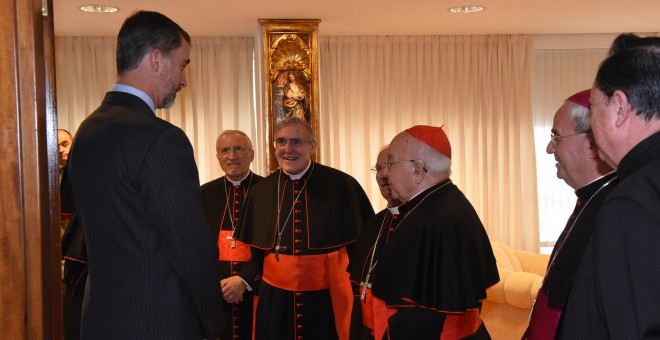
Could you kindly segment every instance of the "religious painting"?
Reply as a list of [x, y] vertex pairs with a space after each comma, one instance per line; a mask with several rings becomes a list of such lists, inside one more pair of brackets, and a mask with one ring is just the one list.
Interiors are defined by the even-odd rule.
[[[274, 171], [277, 167], [273, 143], [275, 125], [288, 117], [298, 117], [309, 123], [318, 139], [318, 27], [320, 20], [316, 19], [259, 19], [263, 31], [265, 92], [268, 117], [267, 126], [269, 146], [269, 170]], [[319, 146], [317, 141], [317, 150], [313, 158], [317, 160], [319, 152]]]

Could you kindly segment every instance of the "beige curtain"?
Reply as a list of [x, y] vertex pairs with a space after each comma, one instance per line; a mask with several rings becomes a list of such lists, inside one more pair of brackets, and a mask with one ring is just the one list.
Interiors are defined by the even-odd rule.
[[58, 127], [69, 130], [73, 135], [85, 117], [98, 107], [106, 93], [116, 81], [116, 63], [115, 58], [116, 38], [96, 37], [56, 37], [55, 43], [56, 63], [56, 79]]
[[320, 38], [321, 98], [320, 120], [321, 161], [350, 173], [360, 181], [372, 199], [375, 209], [382, 209], [385, 204], [369, 171], [381, 146], [388, 143], [395, 134], [415, 124], [443, 125], [452, 143], [453, 179], [474, 205], [492, 239], [502, 241], [516, 248], [538, 251], [536, 177], [531, 96], [531, 69], [532, 45], [529, 36], [496, 35], [492, 36], [350, 36]]
[[592, 49], [543, 49], [534, 51], [533, 74], [534, 121], [536, 145], [539, 206], [539, 221], [540, 239], [544, 252], [550, 252], [554, 243], [563, 229], [575, 205], [576, 197], [572, 189], [562, 180], [557, 178], [554, 157], [545, 152], [548, 142], [554, 114], [568, 96], [585, 89], [591, 88], [598, 66], [607, 54], [608, 48], [594, 48]]
[[[191, 52], [191, 63], [188, 70], [188, 87], [178, 96], [173, 107], [168, 110], [158, 110], [161, 117], [182, 128], [188, 136], [193, 146], [200, 175], [200, 181], [203, 183], [223, 175], [215, 155], [215, 141], [220, 132], [226, 129], [237, 129], [246, 133], [254, 142], [256, 138], [253, 69], [253, 39], [249, 37], [215, 37], [211, 38], [192, 38], [193, 48]], [[254, 153], [256, 159], [263, 150], [257, 148]], [[253, 164], [252, 168], [256, 171], [257, 167]]]
[[[453, 145], [453, 180], [464, 191], [479, 213], [492, 239], [503, 241], [519, 249], [538, 250], [537, 206], [531, 107], [531, 44], [529, 36], [419, 36], [321, 37], [320, 63], [321, 91], [321, 162], [349, 173], [361, 182], [378, 211], [385, 206], [369, 171], [381, 146], [389, 142], [396, 133], [415, 124], [444, 125]], [[179, 93], [174, 107], [157, 114], [179, 126], [186, 132], [194, 146], [202, 183], [222, 175], [215, 159], [214, 140], [222, 129], [238, 128], [249, 134], [257, 147], [257, 160], [265, 159], [264, 136], [258, 136], [256, 128], [266, 115], [262, 112], [254, 113], [253, 38], [193, 38], [192, 62], [188, 70], [189, 87]], [[59, 126], [74, 132], [84, 117], [97, 107], [105, 93], [115, 81], [114, 38], [61, 37], [56, 40]], [[252, 169], [264, 169], [266, 165], [254, 163]]]
[[[187, 69], [188, 87], [179, 92], [174, 106], [167, 110], [158, 110], [157, 115], [180, 127], [185, 131], [193, 146], [202, 184], [221, 175], [222, 172], [215, 157], [215, 139], [223, 129], [239, 129], [256, 139], [254, 100], [253, 55], [253, 37], [214, 37], [212, 38], [192, 38], [191, 64]], [[56, 42], [56, 65], [58, 125], [74, 133], [84, 118], [97, 108], [106, 93], [116, 81], [115, 53], [116, 45], [116, 38], [87, 37], [57, 37]], [[263, 150], [257, 150], [257, 155]]]
[[[568, 96], [581, 90], [591, 88], [599, 65], [606, 56], [612, 42], [619, 34], [583, 34], [539, 35], [534, 37], [534, 53], [532, 73], [533, 84], [532, 88], [533, 108], [537, 162], [539, 209], [539, 224], [541, 247], [542, 252], [549, 253], [554, 245], [575, 205], [576, 197], [572, 189], [564, 181], [557, 178], [554, 158], [545, 152], [548, 142], [554, 114]], [[657, 32], [637, 33], [642, 36], [658, 36]]]

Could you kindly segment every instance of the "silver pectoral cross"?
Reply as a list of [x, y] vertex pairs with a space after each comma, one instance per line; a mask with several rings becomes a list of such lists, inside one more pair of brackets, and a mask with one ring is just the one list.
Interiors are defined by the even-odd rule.
[[232, 236], [227, 236], [226, 238], [227, 240], [231, 240], [231, 248], [236, 248], [236, 239]]
[[369, 280], [371, 272], [370, 270], [366, 275], [365, 280], [362, 284], [363, 288], [360, 298], [361, 300], [365, 300], [366, 292], [369, 285]]

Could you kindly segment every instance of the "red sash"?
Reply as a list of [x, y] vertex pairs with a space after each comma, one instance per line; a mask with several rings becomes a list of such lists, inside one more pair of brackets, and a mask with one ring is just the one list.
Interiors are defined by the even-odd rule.
[[396, 313], [396, 309], [388, 309], [384, 301], [372, 295], [371, 288], [366, 288], [365, 300], [361, 300], [362, 322], [368, 328], [372, 330], [373, 339], [382, 339], [388, 327], [388, 318]]
[[528, 339], [535, 340], [554, 339], [559, 322], [562, 313], [562, 309], [559, 309], [548, 307], [548, 296], [539, 289], [530, 317], [530, 323], [525, 334], [524, 339]]
[[235, 248], [232, 247], [232, 241], [231, 237], [234, 231], [228, 230], [221, 230], [219, 234], [218, 240], [219, 254], [219, 260], [224, 261], [231, 261], [246, 262], [250, 260], [251, 256], [250, 247], [248, 244], [235, 240]]
[[270, 252], [264, 257], [263, 280], [273, 286], [290, 291], [310, 291], [328, 289], [331, 297], [337, 332], [340, 340], [344, 340], [348, 338], [353, 297], [349, 274], [346, 270], [348, 263], [348, 258], [345, 247], [339, 250], [328, 254], [310, 255], [287, 255], [279, 254], [279, 261], [275, 260], [274, 253]]
[[[440, 337], [441, 340], [452, 340], [463, 339], [476, 333], [479, 329], [481, 325], [481, 321], [478, 309], [470, 309], [466, 311], [457, 313], [455, 312], [445, 312], [437, 311], [445, 314], [445, 319]], [[389, 308], [387, 318], [397, 313], [396, 312], [390, 313]]]
[[475, 333], [481, 325], [481, 321], [478, 309], [471, 309], [461, 313], [447, 313], [445, 319], [441, 335], [441, 339], [462, 339]]

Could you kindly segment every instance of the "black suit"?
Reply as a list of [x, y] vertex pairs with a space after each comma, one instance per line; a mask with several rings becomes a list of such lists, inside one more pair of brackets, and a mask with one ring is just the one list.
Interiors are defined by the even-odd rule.
[[108, 92], [101, 106], [81, 124], [71, 151], [69, 170], [77, 209], [85, 229], [89, 271], [82, 318], [81, 337], [87, 339], [190, 339], [215, 338], [221, 327], [221, 300], [216, 271], [217, 247], [212, 240], [200, 203], [198, 174], [189, 140], [181, 129], [156, 117], [150, 107], [136, 96], [121, 92]]

